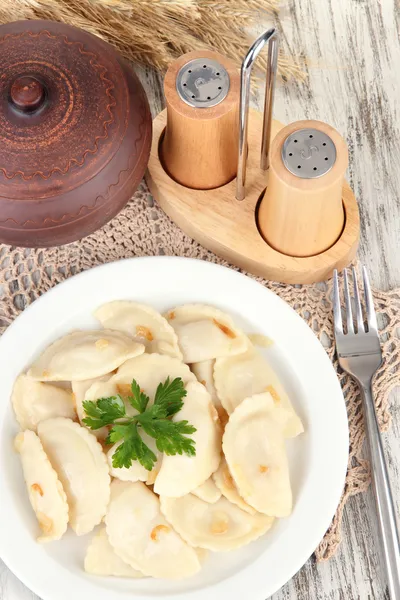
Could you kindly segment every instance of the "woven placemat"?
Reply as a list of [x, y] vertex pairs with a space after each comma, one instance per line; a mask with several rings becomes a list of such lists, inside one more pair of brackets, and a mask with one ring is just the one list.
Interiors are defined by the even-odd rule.
[[[97, 265], [129, 257], [155, 255], [170, 255], [192, 257], [230, 266], [183, 233], [163, 212], [154, 201], [145, 184], [141, 184], [136, 194], [122, 212], [104, 228], [78, 242], [57, 248], [32, 250], [0, 246], [0, 282], [2, 289], [0, 312], [1, 333], [25, 307], [53, 286], [73, 275]], [[320, 561], [329, 559], [335, 552], [341, 540], [341, 522], [344, 507], [349, 497], [366, 490], [370, 481], [368, 462], [362, 456], [362, 446], [364, 435], [362, 415], [358, 390], [349, 377], [341, 371], [333, 358], [334, 352], [332, 324], [331, 283], [297, 286], [285, 285], [258, 279], [261, 283], [276, 293], [293, 307], [316, 333], [332, 359], [342, 385], [348, 411], [350, 435], [350, 453], [345, 487], [339, 507], [330, 527], [315, 553], [316, 559]], [[400, 327], [400, 289], [387, 292], [374, 291], [384, 355], [384, 364], [377, 375], [374, 388], [376, 396], [377, 413], [382, 430], [389, 428], [388, 396], [392, 389], [400, 383], [400, 353], [398, 331]]]

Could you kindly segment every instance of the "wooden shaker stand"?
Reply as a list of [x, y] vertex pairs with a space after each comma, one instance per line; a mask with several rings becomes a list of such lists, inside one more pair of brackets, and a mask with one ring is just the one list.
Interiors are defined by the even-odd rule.
[[[359, 238], [359, 215], [356, 200], [344, 177], [348, 158], [346, 143], [332, 127], [317, 121], [302, 121], [285, 126], [271, 118], [277, 53], [276, 31], [272, 28], [257, 39], [244, 59], [240, 79], [231, 61], [213, 52], [193, 52], [183, 56], [170, 67], [165, 79], [166, 109], [155, 118], [153, 124], [153, 142], [146, 177], [150, 191], [163, 209], [186, 233], [226, 260], [256, 275], [272, 280], [288, 283], [310, 283], [330, 278], [334, 269], [342, 269], [355, 257]], [[229, 73], [230, 90], [222, 102], [211, 108], [194, 108], [185, 103], [177, 93], [175, 81], [180, 68], [187, 62], [197, 58], [212, 58], [222, 64]], [[336, 159], [330, 171], [318, 178], [299, 178], [287, 169], [282, 160], [282, 145], [291, 133], [309, 127], [329, 135], [336, 148]], [[268, 40], [269, 44], [269, 69], [267, 75], [266, 101], [264, 121], [260, 113], [248, 109], [248, 103], [251, 67], [258, 54]], [[259, 153], [260, 143], [262, 148], [261, 165]]]

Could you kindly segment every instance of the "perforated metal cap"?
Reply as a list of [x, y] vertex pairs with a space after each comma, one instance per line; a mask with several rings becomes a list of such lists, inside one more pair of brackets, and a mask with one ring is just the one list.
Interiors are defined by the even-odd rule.
[[308, 179], [312, 179], [321, 177], [331, 170], [336, 160], [336, 148], [334, 143], [328, 135], [316, 129], [301, 129], [289, 135], [284, 142], [282, 149], [282, 160], [287, 169], [293, 174], [301, 178]]
[[188, 62], [179, 70], [176, 81], [176, 89], [181, 99], [187, 104], [196, 108], [206, 108], [215, 106], [224, 100], [228, 93], [230, 85], [230, 80], [228, 72], [221, 64], [214, 60], [206, 58], [200, 58]]

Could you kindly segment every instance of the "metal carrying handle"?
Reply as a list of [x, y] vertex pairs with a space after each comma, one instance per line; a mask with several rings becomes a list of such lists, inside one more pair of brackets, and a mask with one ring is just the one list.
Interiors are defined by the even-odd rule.
[[251, 75], [253, 64], [266, 43], [268, 42], [268, 63], [266, 81], [263, 128], [262, 134], [261, 155], [260, 165], [261, 169], [266, 170], [269, 165], [269, 156], [271, 132], [273, 103], [276, 78], [279, 40], [278, 32], [275, 28], [271, 28], [262, 34], [253, 44], [250, 48], [243, 61], [241, 69], [241, 84], [239, 114], [239, 141], [236, 196], [237, 200], [244, 200], [245, 196], [245, 188], [248, 136], [248, 121]]

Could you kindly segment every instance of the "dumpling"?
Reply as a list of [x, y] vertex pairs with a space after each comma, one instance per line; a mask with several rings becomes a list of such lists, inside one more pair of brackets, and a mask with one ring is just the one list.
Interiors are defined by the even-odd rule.
[[215, 363], [215, 359], [194, 363], [190, 365], [192, 371], [195, 375], [198, 381], [204, 385], [209, 393], [215, 406], [217, 407], [217, 404], [220, 404], [214, 384], [213, 376], [213, 372]]
[[204, 483], [218, 467], [220, 459], [221, 445], [221, 432], [217, 413], [212, 404], [210, 396], [204, 386], [197, 381], [188, 383], [186, 387], [187, 393], [182, 409], [173, 417], [173, 421], [187, 420], [197, 431], [189, 436], [195, 441], [196, 456], [189, 456], [185, 454], [172, 456], [164, 455], [159, 473], [155, 481], [154, 490], [157, 494], [174, 497], [180, 497], [194, 490]]
[[179, 345], [183, 355], [184, 363], [195, 363], [225, 356], [234, 355], [245, 351], [248, 343], [247, 339], [243, 332], [236, 327], [230, 316], [211, 306], [193, 304], [180, 306], [175, 308], [167, 313], [167, 319], [174, 329], [178, 337]]
[[99, 530], [93, 537], [87, 549], [84, 562], [84, 568], [87, 573], [102, 576], [110, 576], [134, 578], [142, 578], [143, 574], [126, 563], [115, 553], [108, 539], [105, 526], [102, 526]]
[[231, 475], [227, 464], [225, 458], [222, 458], [218, 470], [213, 475], [213, 480], [217, 488], [223, 496], [227, 498], [231, 502], [250, 514], [255, 514], [256, 510], [252, 506], [248, 505], [240, 495], [238, 491]]
[[200, 562], [200, 563], [202, 567], [209, 557], [209, 552], [208, 550], [203, 548], [197, 547], [198, 548], [194, 548]]
[[288, 418], [284, 432], [285, 437], [294, 437], [303, 432], [304, 430], [301, 420], [295, 412], [288, 396], [277, 376], [263, 356], [250, 346], [244, 354], [217, 359], [214, 368], [214, 381], [218, 396], [223, 406], [229, 414], [246, 398], [266, 391], [271, 393], [275, 402], [285, 408], [288, 412]]
[[154, 353], [152, 354], [144, 354], [128, 361], [121, 366], [113, 377], [113, 381], [120, 386], [119, 391], [121, 394], [126, 386], [128, 394], [129, 392], [132, 379], [136, 380], [140, 387], [150, 399], [150, 402], [153, 402], [158, 385], [169, 377], [171, 380], [180, 377], [185, 385], [190, 381], [196, 381], [194, 374], [190, 371], [189, 367], [177, 359], [164, 355]]
[[271, 347], [274, 343], [274, 340], [271, 338], [262, 334], [252, 333], [254, 334], [248, 334], [248, 338], [251, 343], [255, 346], [257, 346], [263, 348], [267, 348]]
[[206, 502], [213, 503], [217, 502], [221, 496], [221, 492], [216, 485], [212, 477], [210, 477], [204, 483], [194, 490], [193, 490], [192, 494]]
[[117, 555], [128, 564], [149, 576], [170, 579], [179, 579], [192, 576], [200, 570], [200, 562], [195, 550], [186, 543], [182, 539], [167, 522], [160, 511], [160, 505], [158, 497], [142, 483], [129, 483], [115, 480], [111, 486], [111, 499], [105, 520], [109, 540]]
[[165, 318], [153, 308], [149, 306], [129, 301], [114, 301], [106, 304], [97, 309], [94, 315], [101, 323], [106, 328], [121, 331], [129, 335], [145, 346], [147, 352], [152, 353], [166, 354], [182, 360], [182, 354], [179, 348], [177, 336], [174, 330]]
[[101, 377], [78, 381], [72, 381], [71, 384], [73, 395], [73, 399], [78, 417], [81, 424], [83, 419], [86, 415], [83, 409], [83, 402], [85, 399], [85, 394], [94, 383], [107, 381], [111, 376], [107, 374]]
[[209, 360], [191, 364], [191, 370], [195, 375], [198, 381], [204, 385], [209, 393], [223, 425], [225, 424], [228, 418], [227, 414], [219, 399], [215, 388], [213, 372], [214, 371], [215, 359]]
[[110, 494], [110, 477], [105, 455], [96, 439], [87, 429], [68, 419], [60, 418], [53, 418], [38, 424], [38, 434], [43, 447], [59, 477], [66, 493], [69, 507], [69, 520], [72, 528], [79, 536], [88, 533], [101, 521], [105, 514]]
[[[99, 399], [118, 395], [118, 389], [116, 384], [107, 376], [94, 380], [91, 386], [85, 391], [84, 400], [96, 402]], [[91, 433], [101, 442], [105, 441], [109, 432], [109, 428], [105, 426], [95, 430], [88, 428]], [[85, 418], [86, 414], [83, 409], [83, 405], [82, 404], [81, 409], [82, 418]], [[129, 405], [132, 413], [133, 411], [132, 407]], [[84, 423], [81, 424], [86, 427]]]
[[39, 382], [22, 373], [15, 381], [11, 398], [17, 421], [23, 430], [28, 429], [35, 431], [39, 422], [46, 419], [59, 416], [74, 419], [75, 417], [75, 411], [71, 392], [52, 385]]
[[112, 371], [129, 359], [144, 353], [144, 346], [136, 342], [128, 336], [118, 331], [106, 330], [94, 331], [88, 330], [86, 331], [76, 331], [61, 338], [49, 346], [33, 364], [27, 374], [38, 381], [76, 381], [94, 378], [104, 375]]
[[191, 494], [178, 498], [160, 497], [161, 509], [167, 520], [182, 538], [192, 545], [202, 547], [214, 551], [227, 551], [239, 548], [258, 538], [269, 530], [274, 519], [266, 515], [259, 514], [251, 515], [232, 504], [223, 496], [214, 504], [207, 503]]
[[228, 466], [239, 492], [246, 502], [261, 513], [277, 517], [286, 517], [292, 512], [292, 496], [284, 437], [282, 431], [286, 418], [283, 414], [285, 410], [281, 406], [277, 406], [269, 393], [264, 393], [245, 399], [233, 412], [225, 429], [223, 440], [223, 449]]
[[27, 430], [18, 434], [15, 440], [15, 449], [19, 452], [30, 502], [35, 513], [42, 533], [38, 538], [38, 542], [46, 542], [60, 539], [67, 530], [68, 518], [68, 507], [66, 495], [57, 475], [44, 451], [38, 436], [32, 431]]

